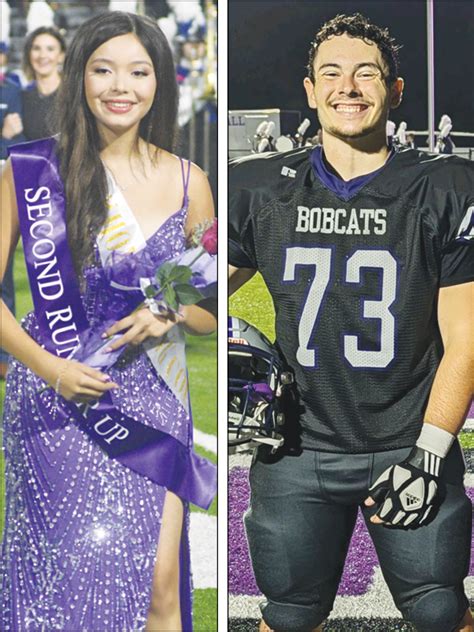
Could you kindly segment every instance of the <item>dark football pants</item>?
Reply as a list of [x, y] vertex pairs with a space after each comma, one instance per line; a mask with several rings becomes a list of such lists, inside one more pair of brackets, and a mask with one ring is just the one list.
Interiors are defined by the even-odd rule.
[[[260, 448], [255, 456], [250, 470], [251, 506], [245, 516], [245, 524], [256, 581], [266, 600], [262, 608], [263, 619], [274, 631], [305, 632], [319, 625], [330, 613], [337, 590], [359, 506], [368, 495], [368, 488], [386, 468], [403, 460], [410, 453], [410, 448], [372, 454], [344, 455], [305, 450], [301, 455], [275, 458]], [[371, 524], [369, 520], [377, 508], [363, 508], [363, 514], [378, 555], [383, 574], [397, 606], [406, 620], [411, 621], [419, 632], [451, 632], [461, 620], [469, 604], [463, 590], [463, 580], [468, 572], [471, 537], [471, 505], [463, 486], [464, 463], [459, 445], [455, 443], [446, 460], [440, 487], [445, 498], [432, 522], [417, 529], [403, 530]]]

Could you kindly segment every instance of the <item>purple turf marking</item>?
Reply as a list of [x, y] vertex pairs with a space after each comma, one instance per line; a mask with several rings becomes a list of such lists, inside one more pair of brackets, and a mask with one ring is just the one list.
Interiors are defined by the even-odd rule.
[[260, 593], [256, 585], [250, 561], [243, 523], [243, 515], [249, 504], [249, 495], [248, 470], [244, 468], [233, 468], [230, 473], [229, 480], [229, 578], [229, 593], [236, 595], [259, 595]]
[[[243, 515], [249, 504], [248, 470], [244, 468], [233, 468], [230, 473], [229, 496], [229, 590], [232, 595], [260, 595], [259, 591], [256, 585], [249, 557], [243, 522]], [[373, 574], [373, 570], [377, 563], [376, 555], [362, 519], [360, 515], [357, 521], [339, 590], [339, 594], [346, 595], [360, 595], [366, 592]]]
[[[229, 593], [235, 595], [259, 595], [260, 593], [256, 585], [249, 557], [246, 539], [243, 524], [243, 515], [249, 504], [249, 498], [248, 469], [239, 467], [231, 470], [229, 477]], [[359, 513], [350, 546], [338, 594], [348, 596], [358, 596], [366, 593], [373, 578], [374, 569], [378, 564], [376, 553], [362, 517]], [[474, 503], [474, 488], [467, 488], [467, 494]], [[472, 556], [470, 574], [474, 576], [474, 553]]]
[[378, 560], [371, 540], [366, 528], [365, 523], [359, 511], [344, 569], [338, 591], [338, 595], [354, 596], [358, 596], [366, 593], [373, 577], [374, 569], [378, 564]]

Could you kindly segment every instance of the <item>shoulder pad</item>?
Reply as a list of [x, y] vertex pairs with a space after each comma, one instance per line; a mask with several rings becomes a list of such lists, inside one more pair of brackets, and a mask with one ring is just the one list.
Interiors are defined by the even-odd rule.
[[283, 181], [290, 184], [297, 176], [300, 169], [307, 168], [309, 155], [312, 148], [299, 148], [284, 152], [269, 152], [232, 159], [229, 163], [229, 170], [230, 186], [248, 189], [273, 188]]

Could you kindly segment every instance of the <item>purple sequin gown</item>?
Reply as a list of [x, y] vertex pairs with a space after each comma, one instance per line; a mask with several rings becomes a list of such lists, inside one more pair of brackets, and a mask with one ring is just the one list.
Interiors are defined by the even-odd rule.
[[[2, 551], [0, 585], [0, 629], [4, 632], [86, 632], [130, 632], [144, 629], [151, 596], [152, 580], [159, 536], [165, 489], [107, 457], [72, 421], [65, 420], [61, 428], [52, 430], [49, 416], [40, 414], [36, 402], [43, 382], [21, 363], [13, 360], [8, 375], [3, 424], [3, 437], [6, 461], [6, 519]], [[191, 419], [156, 372], [143, 349], [138, 347], [126, 352], [108, 372], [121, 388], [112, 395], [117, 408], [145, 424], [160, 428], [188, 446], [191, 440]], [[116, 320], [129, 312], [122, 296], [108, 285], [100, 264], [87, 270], [84, 304], [90, 324], [100, 328], [108, 318]], [[186, 194], [183, 207], [168, 219], [147, 242], [141, 254], [156, 265], [182, 252], [185, 247], [184, 225], [186, 214]], [[191, 631], [191, 585], [188, 538], [189, 510], [185, 503], [185, 521], [180, 556], [180, 594], [183, 631]], [[22, 326], [37, 340], [39, 333], [34, 314], [28, 314]], [[53, 396], [49, 391], [41, 396], [53, 404]]]

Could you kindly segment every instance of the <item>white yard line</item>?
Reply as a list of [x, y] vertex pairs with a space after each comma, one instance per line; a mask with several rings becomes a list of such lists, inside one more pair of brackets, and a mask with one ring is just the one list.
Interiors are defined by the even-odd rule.
[[213, 435], [203, 432], [196, 428], [194, 428], [193, 434], [194, 438], [194, 442], [198, 445], [204, 448], [208, 451], [214, 453], [212, 454], [217, 454], [217, 436]]
[[467, 418], [465, 422], [462, 429], [464, 431], [468, 431], [473, 432], [474, 430], [474, 418]]
[[[400, 618], [400, 612], [396, 608], [381, 573], [380, 568], [375, 568], [373, 582], [368, 591], [364, 595], [358, 596], [337, 596], [334, 605], [330, 618], [343, 618], [348, 617], [355, 618], [365, 616], [375, 616], [383, 618]], [[263, 597], [254, 597], [230, 596], [229, 605], [229, 617], [236, 617], [260, 618], [259, 615], [258, 603], [262, 601]]]
[[252, 454], [234, 454], [229, 457], [229, 470], [235, 467], [239, 467], [243, 468], [244, 467], [249, 468], [251, 464], [252, 458]]
[[190, 519], [190, 536], [191, 558], [191, 567], [194, 587], [198, 589], [217, 588], [217, 520], [215, 516], [210, 516], [202, 513], [192, 512]]
[[[401, 614], [395, 606], [382, 575], [381, 570], [377, 566], [374, 570], [373, 582], [366, 594], [359, 596], [337, 596], [330, 619], [347, 618], [358, 618], [374, 616], [381, 618], [400, 618]], [[229, 618], [238, 618], [260, 619], [260, 611], [258, 605], [264, 598], [260, 596], [243, 596], [229, 595]], [[465, 587], [468, 597], [472, 597], [474, 590], [474, 578], [466, 578]]]

